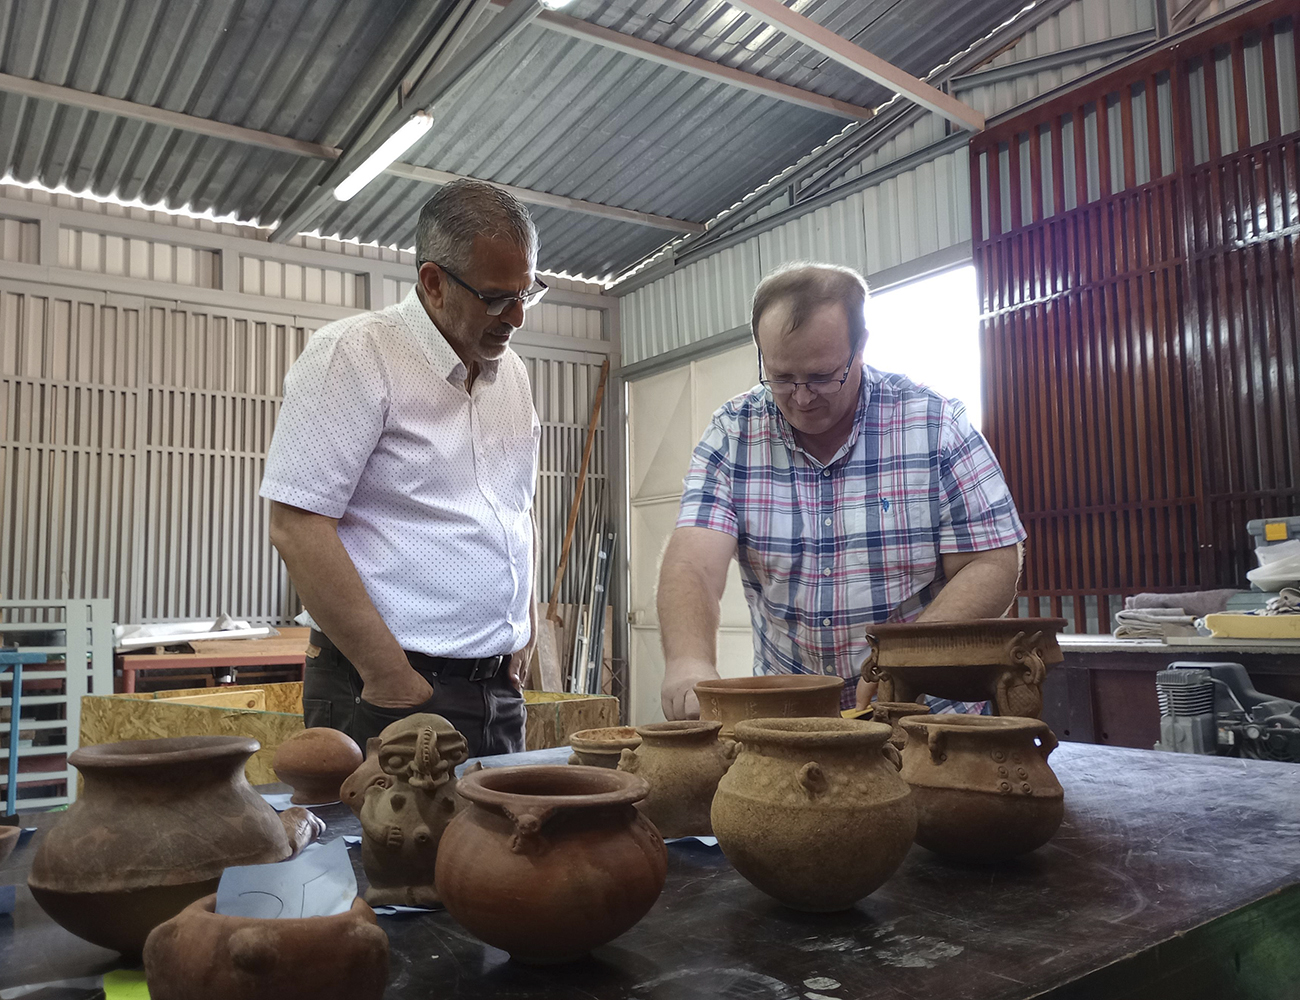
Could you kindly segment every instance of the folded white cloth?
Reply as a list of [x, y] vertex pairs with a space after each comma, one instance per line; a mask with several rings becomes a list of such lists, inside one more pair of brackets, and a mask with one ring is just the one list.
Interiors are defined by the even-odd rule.
[[1146, 638], [1161, 639], [1172, 636], [1194, 636], [1198, 634], [1193, 616], [1189, 615], [1181, 608], [1149, 608], [1140, 610], [1130, 609], [1121, 610], [1115, 614], [1116, 627], [1113, 634], [1118, 638]]

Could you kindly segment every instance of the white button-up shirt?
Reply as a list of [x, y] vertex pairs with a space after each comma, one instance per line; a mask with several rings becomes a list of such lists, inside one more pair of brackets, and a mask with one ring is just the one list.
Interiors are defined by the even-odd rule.
[[338, 520], [338, 533], [379, 613], [403, 648], [432, 655], [471, 658], [515, 652], [528, 641], [532, 536], [531, 519], [540, 431], [524, 362], [512, 351], [481, 367], [470, 393], [465, 391], [466, 368], [429, 317], [415, 290], [396, 306], [330, 323], [316, 332], [285, 378], [283, 399], [265, 469], [260, 496]]

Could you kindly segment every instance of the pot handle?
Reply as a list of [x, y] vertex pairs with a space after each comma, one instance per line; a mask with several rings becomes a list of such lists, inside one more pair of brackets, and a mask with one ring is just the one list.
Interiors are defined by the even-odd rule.
[[824, 771], [817, 762], [808, 762], [801, 767], [797, 773], [797, 780], [807, 795], [811, 798], [824, 792], [828, 785]]
[[638, 769], [640, 761], [635, 751], [625, 747], [620, 753], [619, 761], [616, 766], [617, 770], [630, 773], [636, 773]]
[[535, 810], [515, 813], [503, 808], [504, 815], [514, 824], [515, 830], [510, 839], [509, 845], [512, 852], [519, 854], [540, 854], [546, 846], [541, 834], [542, 828], [554, 813], [555, 809], [545, 807]]
[[881, 748], [882, 755], [888, 759], [895, 767], [900, 772], [902, 768], [902, 759], [900, 751], [890, 742], [886, 741]]
[[277, 815], [283, 827], [291, 849], [290, 858], [295, 857], [305, 848], [316, 841], [325, 828], [325, 823], [313, 813], [303, 807], [293, 806]]
[[1050, 755], [1059, 745], [1058, 739], [1050, 729], [1045, 726], [1040, 736], [1042, 742], [1039, 748], [1041, 755], [1045, 761]]
[[928, 736], [928, 747], [932, 761], [937, 764], [946, 759], [946, 753], [947, 731], [940, 729], [930, 729]]
[[881, 681], [881, 674], [879, 666], [879, 641], [876, 635], [868, 631], [865, 636], [870, 651], [859, 668], [859, 675], [871, 681]]

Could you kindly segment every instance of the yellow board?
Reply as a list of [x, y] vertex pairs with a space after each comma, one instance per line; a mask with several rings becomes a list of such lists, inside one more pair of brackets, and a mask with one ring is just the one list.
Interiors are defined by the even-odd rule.
[[1300, 614], [1264, 615], [1252, 615], [1236, 613], [1217, 613], [1205, 616], [1206, 627], [1210, 628], [1214, 638], [1300, 640]]
[[175, 696], [165, 699], [170, 703], [176, 703], [206, 705], [215, 707], [232, 708], [265, 711], [267, 706], [264, 688], [247, 691], [231, 691], [219, 690], [209, 693], [179, 696]]
[[1285, 541], [1288, 537], [1288, 523], [1284, 521], [1275, 521], [1273, 522], [1266, 522], [1264, 526], [1264, 539], [1267, 541]]

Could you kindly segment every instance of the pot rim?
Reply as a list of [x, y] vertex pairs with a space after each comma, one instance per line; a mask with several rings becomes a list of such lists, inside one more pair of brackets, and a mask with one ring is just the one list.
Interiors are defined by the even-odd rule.
[[1050, 727], [1040, 719], [1012, 716], [982, 716], [958, 714], [945, 714], [925, 716], [908, 716], [898, 720], [905, 731], [921, 734], [931, 729], [945, 729], [955, 732], [979, 734], [995, 734], [1018, 733], [1035, 734], [1045, 731], [1050, 732]]
[[[632, 804], [646, 797], [651, 789], [645, 778], [626, 772], [587, 765], [526, 765], [508, 767], [488, 768], [465, 774], [457, 783], [457, 792], [470, 802], [513, 813], [522, 810], [607, 807]], [[495, 787], [528, 780], [552, 781], [561, 785], [587, 783], [593, 790], [554, 794]]]
[[751, 743], [802, 748], [823, 748], [839, 746], [843, 748], [880, 746], [889, 739], [893, 731], [890, 725], [872, 721], [837, 718], [806, 717], [802, 718], [763, 718], [738, 721], [735, 726], [735, 738], [744, 745]]
[[640, 745], [642, 739], [633, 726], [617, 726], [615, 727], [602, 727], [578, 731], [569, 734], [570, 748], [576, 751], [613, 753], [625, 748], [633, 749]]
[[722, 722], [715, 720], [681, 720], [672, 722], [653, 723], [636, 727], [636, 732], [643, 738], [710, 735], [716, 737], [722, 727]]
[[1063, 618], [990, 618], [943, 622], [896, 622], [867, 625], [866, 632], [882, 639], [945, 637], [963, 633], [974, 633], [976, 638], [980, 632], [1000, 637], [1018, 632], [1045, 631], [1059, 632], [1070, 624]]
[[188, 736], [143, 740], [121, 741], [82, 747], [69, 756], [69, 763], [79, 770], [129, 769], [149, 765], [188, 764], [221, 759], [247, 758], [261, 748], [260, 742], [254, 738], [238, 736]]
[[697, 682], [693, 690], [704, 694], [775, 695], [791, 693], [804, 693], [843, 688], [844, 680], [837, 675], [799, 674], [773, 674], [747, 677], [711, 679]]

